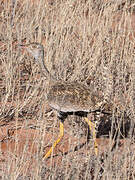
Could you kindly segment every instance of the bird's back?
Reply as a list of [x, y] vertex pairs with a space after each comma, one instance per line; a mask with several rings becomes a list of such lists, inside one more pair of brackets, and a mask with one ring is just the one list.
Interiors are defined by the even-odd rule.
[[56, 83], [50, 87], [47, 97], [49, 102], [50, 106], [58, 111], [66, 112], [70, 112], [83, 111], [88, 112], [96, 110], [100, 108], [103, 99], [97, 94], [85, 86], [77, 83], [66, 83], [58, 82], [60, 83]]

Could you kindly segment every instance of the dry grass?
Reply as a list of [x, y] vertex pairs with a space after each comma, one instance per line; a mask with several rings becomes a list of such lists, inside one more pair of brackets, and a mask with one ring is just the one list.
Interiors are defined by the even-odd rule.
[[[0, 2], [0, 104], [0, 124], [1, 128], [0, 136], [1, 144], [0, 167], [0, 179], [66, 179], [135, 179], [135, 151], [134, 136], [133, 132], [135, 120], [135, 54], [134, 50], [135, 46], [135, 12], [135, 0], [130, 1], [96, 0], [65, 0], [61, 1], [55, 0], [4, 0]], [[50, 144], [58, 135], [58, 122], [55, 113], [48, 108], [46, 96], [48, 80], [43, 77], [38, 67], [34, 62], [30, 55], [20, 49], [17, 45], [23, 42], [39, 42], [44, 44], [45, 50], [45, 59], [48, 69], [59, 79], [71, 82], [76, 81], [98, 90], [103, 95], [107, 85], [103, 78], [104, 73], [102, 68], [104, 63], [110, 69], [113, 79], [113, 83], [107, 107], [106, 108], [111, 109], [112, 114], [101, 117], [102, 121], [98, 129], [99, 156], [95, 157], [92, 143], [74, 152], [66, 152], [74, 149], [77, 143], [81, 143], [85, 142], [86, 132], [86, 123], [79, 124], [81, 120], [71, 115], [65, 123], [65, 137], [59, 147], [54, 153], [58, 155], [42, 162], [42, 153], [47, 151], [46, 146]], [[116, 146], [112, 152], [111, 149], [113, 141], [112, 139], [116, 139]], [[67, 153], [62, 156], [62, 151]]]

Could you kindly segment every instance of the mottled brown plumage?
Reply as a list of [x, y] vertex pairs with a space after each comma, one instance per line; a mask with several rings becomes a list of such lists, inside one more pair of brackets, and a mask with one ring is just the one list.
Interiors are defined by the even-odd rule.
[[73, 112], [80, 111], [89, 112], [94, 111], [99, 109], [102, 104], [101, 97], [98, 97], [94, 92], [90, 91], [90, 89], [83, 85], [76, 83], [56, 82], [58, 83], [54, 84], [51, 86], [47, 95], [48, 103], [49, 101], [50, 106], [58, 111], [67, 112]]
[[90, 89], [84, 85], [74, 82], [63, 82], [58, 80], [51, 75], [44, 63], [44, 49], [42, 45], [38, 43], [30, 43], [32, 44], [25, 45], [21, 45], [21, 46], [26, 48], [28, 52], [30, 52], [33, 56], [35, 60], [39, 65], [43, 74], [43, 75], [48, 76], [48, 77], [50, 80], [49, 88], [47, 96], [48, 102], [51, 107], [59, 112], [59, 111], [66, 112], [73, 112], [80, 111], [89, 112], [94, 111], [100, 108], [103, 103], [102, 99], [101, 98], [92, 88]]
[[[61, 121], [60, 124], [60, 136], [56, 142], [54, 143], [52, 147], [44, 157], [46, 158], [50, 155], [53, 150], [54, 146], [55, 147], [62, 137], [64, 132], [63, 125], [64, 120], [63, 114], [70, 112], [77, 112], [79, 111], [88, 113], [97, 110], [99, 110], [103, 104], [103, 100], [93, 89], [89, 89], [89, 88], [81, 84], [73, 82], [69, 83], [70, 82], [64, 82], [56, 80], [50, 73], [44, 63], [44, 49], [42, 45], [38, 43], [31, 43], [33, 44], [24, 45], [20, 45], [25, 48], [26, 48], [28, 52], [32, 54], [35, 60], [39, 65], [43, 74], [43, 75], [48, 76], [49, 80], [50, 78], [50, 83], [48, 92], [47, 97], [49, 105], [58, 112], [58, 116]], [[95, 142], [95, 150], [97, 155], [97, 147], [94, 124], [86, 118], [85, 119], [85, 120], [88, 124], [91, 130], [93, 130], [93, 134]]]

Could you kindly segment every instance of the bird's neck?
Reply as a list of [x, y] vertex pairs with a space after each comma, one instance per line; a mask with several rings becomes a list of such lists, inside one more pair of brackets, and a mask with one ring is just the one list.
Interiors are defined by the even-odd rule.
[[40, 68], [43, 75], [46, 76], [47, 76], [47, 78], [54, 82], [58, 81], [57, 80], [49, 71], [46, 66], [44, 62], [44, 56], [40, 58], [39, 63]]

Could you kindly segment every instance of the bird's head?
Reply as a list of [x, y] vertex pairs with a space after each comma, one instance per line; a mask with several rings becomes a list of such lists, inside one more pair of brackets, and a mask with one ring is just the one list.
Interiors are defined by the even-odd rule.
[[18, 45], [22, 48], [27, 50], [26, 51], [30, 53], [34, 58], [35, 60], [38, 64], [41, 70], [44, 75], [47, 74], [50, 78], [55, 80], [56, 81], [54, 77], [51, 75], [46, 66], [44, 62], [44, 48], [42, 44], [38, 43], [29, 43], [31, 44], [26, 44]]
[[21, 45], [19, 46], [25, 49], [33, 56], [36, 61], [38, 61], [39, 58], [44, 58], [44, 48], [42, 44], [36, 43], [30, 43], [32, 44], [27, 44]]

